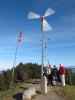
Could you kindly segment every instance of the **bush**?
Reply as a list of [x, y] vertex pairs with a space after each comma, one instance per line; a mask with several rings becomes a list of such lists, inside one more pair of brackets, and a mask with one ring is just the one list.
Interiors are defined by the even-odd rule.
[[15, 67], [17, 68], [14, 68], [14, 73], [11, 72], [13, 72], [13, 69], [5, 71], [3, 71], [0, 75], [0, 90], [4, 90], [9, 89], [11, 81], [12, 81], [12, 74], [14, 75], [13, 80], [14, 83], [19, 82], [23, 82], [28, 80], [29, 79], [36, 78], [40, 78], [41, 74], [41, 66], [37, 64], [34, 64], [30, 63], [26, 64], [20, 63], [20, 64]]

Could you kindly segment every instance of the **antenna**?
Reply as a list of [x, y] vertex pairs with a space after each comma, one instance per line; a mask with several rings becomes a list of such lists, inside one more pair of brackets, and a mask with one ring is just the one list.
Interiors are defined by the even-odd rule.
[[10, 87], [14, 85], [14, 77], [16, 64], [17, 56], [18, 51], [20, 43], [24, 42], [23, 41], [23, 34], [24, 33], [20, 32], [18, 37], [15, 50], [14, 54], [14, 58], [12, 71], [12, 75], [10, 76], [12, 76], [10, 84]]

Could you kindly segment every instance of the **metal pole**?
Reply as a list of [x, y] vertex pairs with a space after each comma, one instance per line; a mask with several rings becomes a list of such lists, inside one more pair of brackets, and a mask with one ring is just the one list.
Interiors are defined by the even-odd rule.
[[41, 72], [41, 76], [43, 76], [43, 72], [44, 62], [44, 58], [43, 60], [44, 56], [43, 57], [44, 53], [43, 46], [43, 41], [42, 39], [42, 63]]
[[45, 38], [45, 66], [47, 66], [47, 40]]
[[43, 94], [47, 94], [47, 79], [45, 75], [43, 75], [44, 71], [43, 72], [44, 64], [44, 45], [45, 47], [44, 41], [45, 43], [44, 38], [43, 25], [43, 19], [45, 18], [41, 17], [41, 26], [42, 38], [42, 60], [41, 73], [41, 93]]
[[15, 69], [16, 63], [17, 54], [18, 48], [18, 44], [17, 44], [14, 55], [13, 67], [12, 72], [12, 79], [11, 80], [10, 87], [13, 86], [14, 82]]
[[43, 27], [43, 17], [41, 17], [41, 26], [42, 38], [42, 60], [41, 73], [41, 78], [43, 76], [43, 72], [44, 62], [44, 40]]

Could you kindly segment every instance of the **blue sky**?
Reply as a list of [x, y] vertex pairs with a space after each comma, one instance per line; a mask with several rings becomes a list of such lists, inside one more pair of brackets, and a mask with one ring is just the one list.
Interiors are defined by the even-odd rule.
[[42, 35], [40, 28], [40, 21], [38, 20], [31, 21], [27, 19], [27, 14], [30, 12], [28, 11], [33, 11], [41, 15], [43, 15], [45, 11], [47, 8], [51, 8], [55, 10], [56, 14], [47, 18], [46, 18], [48, 22], [53, 28], [53, 30], [49, 32], [46, 32], [46, 36], [51, 39], [48, 42], [48, 50], [47, 48], [49, 61], [52, 64], [60, 65], [58, 64], [62, 63], [66, 66], [71, 65], [75, 65], [75, 0], [0, 0], [0, 70], [6, 69], [12, 67], [14, 58], [14, 54], [16, 46], [17, 37], [20, 31], [24, 33], [24, 40], [23, 44], [19, 46], [17, 54], [17, 58], [16, 63], [23, 62], [23, 63], [32, 62], [41, 64], [41, 41], [40, 43], [41, 37], [41, 33]]

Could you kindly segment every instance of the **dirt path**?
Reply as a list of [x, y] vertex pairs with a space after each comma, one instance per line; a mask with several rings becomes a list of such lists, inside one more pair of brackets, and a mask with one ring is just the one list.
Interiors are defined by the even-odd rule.
[[46, 95], [42, 95], [36, 96], [36, 98], [32, 100], [64, 100], [64, 98], [59, 96], [54, 92], [51, 91], [51, 93], [49, 93]]
[[[50, 87], [49, 85], [48, 89], [48, 93], [45, 95], [39, 94], [32, 99], [33, 100], [65, 100], [65, 98], [59, 95], [57, 95], [59, 94], [54, 91], [58, 88], [56, 87]], [[39, 91], [40, 89], [40, 84], [34, 84], [34, 87], [37, 88], [35, 89]], [[60, 91], [61, 93], [61, 90], [57, 90]]]
[[48, 88], [48, 93], [45, 95], [40, 94], [38, 95], [33, 99], [31, 100], [65, 100], [64, 97], [58, 95], [54, 90], [54, 88]]

